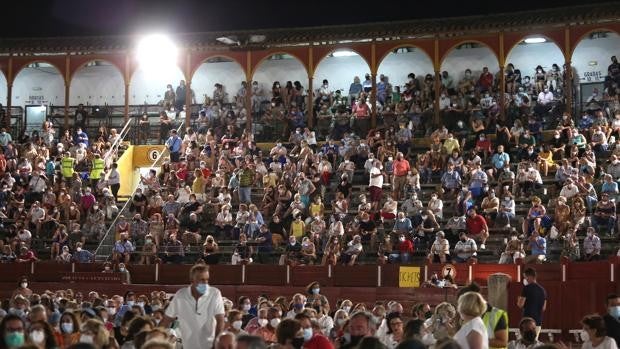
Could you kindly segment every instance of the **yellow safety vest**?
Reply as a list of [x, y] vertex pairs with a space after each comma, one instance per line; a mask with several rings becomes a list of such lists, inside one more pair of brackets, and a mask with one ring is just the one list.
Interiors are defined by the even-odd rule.
[[92, 164], [92, 168], [90, 174], [90, 179], [100, 179], [105, 166], [104, 160], [99, 158], [100, 159], [94, 158]]
[[[508, 331], [508, 317], [507, 312], [501, 309], [494, 307], [492, 307], [490, 312], [486, 312], [483, 316], [482, 319], [484, 323], [487, 328], [488, 336], [489, 339], [494, 339], [495, 328], [502, 317], [505, 319], [506, 327], [506, 331]], [[507, 347], [502, 347], [500, 348], [495, 348], [496, 349], [504, 349]], [[495, 347], [491, 347], [489, 348], [493, 348]]]
[[74, 166], [75, 159], [71, 157], [63, 157], [61, 160], [61, 172], [64, 178], [70, 178], [73, 176], [74, 170], [73, 166]]

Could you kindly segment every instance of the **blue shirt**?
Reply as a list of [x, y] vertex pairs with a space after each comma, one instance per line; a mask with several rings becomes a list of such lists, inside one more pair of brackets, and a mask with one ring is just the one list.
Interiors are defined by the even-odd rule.
[[492, 162], [495, 168], [499, 169], [503, 168], [506, 163], [510, 161], [510, 157], [507, 153], [503, 152], [501, 154], [499, 153], [495, 153], [492, 158]]
[[93, 259], [93, 254], [90, 252], [86, 250], [82, 249], [82, 250], [73, 254], [74, 261], [81, 263], [91, 263]]
[[535, 241], [531, 242], [530, 243], [532, 255], [546, 255], [546, 242], [545, 238], [539, 236]]
[[180, 152], [182, 142], [180, 137], [176, 136], [170, 136], [166, 142], [166, 145], [172, 153], [176, 153]]
[[85, 144], [87, 147], [89, 143], [87, 134], [83, 132], [78, 132], [80, 133], [76, 133], [75, 138], [75, 143], [78, 144]]

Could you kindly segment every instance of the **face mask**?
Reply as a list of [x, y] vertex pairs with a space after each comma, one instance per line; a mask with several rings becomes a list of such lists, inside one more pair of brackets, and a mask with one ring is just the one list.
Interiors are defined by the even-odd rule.
[[278, 324], [279, 326], [280, 320], [279, 318], [274, 318], [269, 321], [270, 326], [274, 328], [277, 328]]
[[82, 248], [81, 247], [77, 247], [76, 250], [77, 252], [81, 252]]
[[296, 349], [300, 349], [302, 348], [305, 341], [305, 338], [303, 337], [296, 337], [291, 341], [291, 345]]
[[426, 220], [428, 216], [427, 215], [423, 215], [422, 217], [421, 215], [422, 220]]
[[[127, 270], [123, 267], [121, 268], [119, 268], [120, 273], [121, 272], [125, 272]], [[132, 304], [133, 306], [133, 301]]]
[[92, 344], [94, 343], [94, 337], [91, 335], [84, 335], [84, 334], [80, 336], [79, 343], [83, 343]]
[[620, 319], [620, 306], [611, 306], [608, 311], [611, 316], [615, 318]]
[[30, 339], [36, 344], [40, 344], [44, 342], [45, 340], [45, 333], [41, 330], [35, 330], [30, 333]]
[[517, 236], [512, 236], [511, 239], [511, 241], [516, 241], [517, 240]]
[[525, 286], [529, 285], [529, 281], [528, 280], [524, 278], [523, 281], [524, 286]]
[[24, 344], [25, 340], [23, 332], [12, 332], [5, 335], [4, 340], [8, 348], [9, 347], [16, 347], [14, 348], [20, 347]]
[[590, 341], [589, 333], [584, 330], [583, 329], [580, 333], [580, 336], [583, 342], [587, 342]]
[[536, 332], [531, 330], [528, 330], [523, 332], [523, 338], [527, 343], [531, 343], [535, 342], [536, 338]]
[[555, 140], [556, 139], [559, 139], [560, 137], [560, 135], [554, 135]]
[[107, 308], [108, 310], [108, 314], [112, 316], [116, 314], [116, 308], [112, 307]]
[[251, 304], [246, 304], [248, 303], [242, 305], [242, 310], [246, 312], [250, 310], [251, 308]]
[[343, 309], [343, 310], [348, 313], [350, 312], [351, 308], [350, 306], [345, 306], [341, 308]]
[[312, 288], [312, 293], [315, 294], [315, 295], [320, 293], [320, 288], [314, 288], [313, 290]]
[[74, 330], [73, 323], [62, 323], [61, 326], [63, 332], [66, 333], [73, 333], [73, 328]]
[[145, 303], [143, 302], [140, 302], [136, 303], [137, 306], [144, 307]]
[[129, 307], [131, 307], [136, 303], [133, 301], [128, 301], [126, 302]]
[[343, 318], [340, 318], [336, 320], [336, 324], [339, 326], [343, 326], [346, 322], [347, 320]]
[[268, 323], [269, 321], [267, 319], [261, 318], [262, 319], [258, 319], [258, 321], [257, 321], [260, 327], [265, 327]]
[[312, 337], [313, 336], [313, 332], [312, 328], [304, 328], [303, 331], [303, 338], [305, 342], [309, 341]]
[[232, 322], [232, 328], [233, 328], [238, 331], [239, 330], [240, 330], [242, 326], [242, 322], [243, 321], [240, 320]]
[[27, 282], [23, 282], [20, 284], [22, 288], [26, 288], [28, 287], [28, 283]]
[[199, 294], [203, 295], [207, 292], [208, 286], [208, 284], [204, 283], [200, 283], [196, 286], [196, 290]]

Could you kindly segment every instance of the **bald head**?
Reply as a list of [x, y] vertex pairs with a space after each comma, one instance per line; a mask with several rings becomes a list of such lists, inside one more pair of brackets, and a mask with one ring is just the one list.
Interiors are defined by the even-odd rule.
[[237, 346], [236, 339], [234, 334], [230, 332], [221, 332], [216, 339], [215, 344], [215, 349], [235, 349]]

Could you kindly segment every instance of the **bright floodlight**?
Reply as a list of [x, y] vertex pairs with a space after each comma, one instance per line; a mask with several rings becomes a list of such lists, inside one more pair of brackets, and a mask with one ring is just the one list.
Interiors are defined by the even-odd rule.
[[177, 48], [169, 37], [161, 34], [154, 34], [145, 37], [140, 41], [137, 47], [137, 58], [141, 66], [150, 70], [159, 71], [164, 71], [176, 66], [177, 54]]
[[356, 52], [347, 50], [341, 50], [333, 52], [332, 56], [335, 57], [341, 57], [356, 56], [358, 55]]
[[543, 43], [547, 41], [545, 38], [541, 37], [530, 37], [532, 38], [527, 38], [523, 41], [528, 44]]

